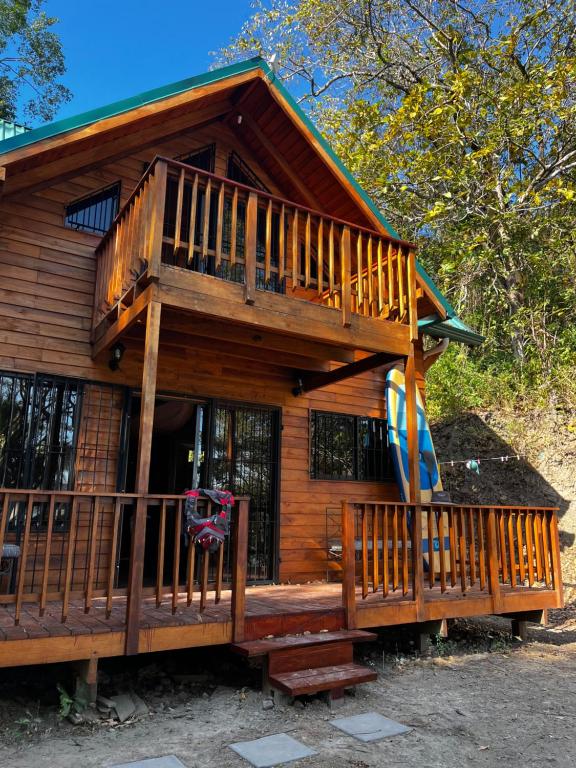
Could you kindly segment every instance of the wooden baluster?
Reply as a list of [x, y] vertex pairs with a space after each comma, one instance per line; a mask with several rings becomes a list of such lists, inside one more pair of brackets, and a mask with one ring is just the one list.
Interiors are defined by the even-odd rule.
[[478, 510], [478, 546], [479, 550], [478, 554], [479, 574], [480, 589], [484, 591], [486, 584], [486, 564], [485, 543], [484, 520], [484, 510]]
[[[278, 277], [280, 284], [283, 281], [286, 270], [286, 259], [285, 236], [285, 204], [282, 203], [279, 216], [279, 227], [278, 250]], [[320, 270], [320, 256], [318, 269]], [[321, 279], [319, 275], [319, 280]]]
[[522, 519], [523, 515], [519, 512], [516, 513], [516, 534], [518, 558], [520, 584], [523, 586], [526, 578], [526, 569], [524, 555], [524, 548], [522, 528]]
[[209, 177], [206, 183], [205, 192], [203, 225], [202, 242], [201, 255], [203, 261], [206, 261], [209, 247], [209, 230], [210, 220], [211, 198], [211, 180]]
[[209, 573], [209, 550], [204, 548], [202, 556], [201, 585], [200, 583], [200, 597], [199, 612], [202, 613], [206, 606], [207, 592]]
[[399, 312], [399, 318], [400, 322], [404, 322], [405, 312], [406, 312], [405, 299], [404, 272], [404, 255], [402, 246], [398, 244], [397, 253], [398, 290]]
[[195, 559], [196, 545], [194, 539], [189, 535], [187, 563], [187, 605], [189, 608], [193, 601], [194, 583]]
[[166, 502], [163, 498], [161, 502], [159, 528], [157, 562], [156, 597], [156, 607], [159, 608], [162, 603], [164, 580], [165, 546], [166, 520]]
[[466, 591], [466, 538], [465, 523], [464, 510], [459, 507], [457, 519], [458, 528], [459, 554], [460, 576], [461, 590], [464, 594]]
[[389, 241], [387, 259], [387, 274], [388, 294], [389, 318], [391, 318], [394, 306], [394, 298], [395, 294], [394, 285], [394, 250], [392, 241]]
[[486, 533], [487, 537], [488, 573], [490, 595], [492, 596], [493, 607], [493, 611], [496, 612], [500, 610], [501, 606], [500, 576], [499, 571], [498, 548], [498, 538], [495, 509], [490, 508], [488, 512]]
[[265, 247], [264, 270], [264, 278], [266, 284], [270, 281], [271, 254], [272, 222], [272, 201], [270, 197], [267, 202], [265, 225]]
[[113, 595], [116, 571], [116, 559], [120, 525], [121, 505], [121, 498], [116, 498], [114, 502], [114, 508], [112, 528], [110, 559], [108, 571], [106, 607], [106, 618], [110, 618], [113, 602]]
[[474, 586], [476, 581], [476, 559], [475, 536], [474, 514], [472, 509], [468, 507], [468, 513], [469, 551], [469, 562], [470, 582], [470, 586]]
[[371, 233], [368, 237], [367, 246], [367, 259], [368, 301], [369, 306], [368, 311], [368, 316], [373, 316], [374, 305], [373, 266], [373, 241]]
[[98, 527], [100, 507], [100, 497], [94, 496], [92, 506], [92, 516], [90, 530], [89, 554], [85, 593], [84, 613], [89, 613], [92, 604], [94, 585], [93, 583], [94, 579], [96, 555], [98, 543]]
[[407, 263], [407, 281], [408, 301], [409, 317], [411, 340], [415, 342], [418, 338], [418, 316], [416, 292], [417, 292], [416, 273], [416, 264], [415, 253], [413, 249], [409, 249]]
[[218, 549], [217, 568], [216, 572], [215, 595], [215, 603], [217, 604], [221, 601], [221, 597], [223, 576], [224, 552], [224, 547], [221, 543]]
[[79, 500], [77, 496], [72, 499], [72, 504], [68, 538], [68, 544], [66, 556], [66, 561], [64, 581], [64, 588], [62, 609], [61, 622], [65, 623], [68, 616], [70, 593], [71, 592], [77, 530], [78, 512], [78, 508]]
[[175, 229], [174, 246], [174, 256], [175, 262], [177, 261], [182, 241], [182, 231], [181, 233], [182, 223], [183, 204], [184, 192], [185, 169], [181, 168], [179, 173], [177, 197]]
[[456, 546], [457, 548], [456, 539], [456, 511], [453, 507], [448, 510], [449, 518], [449, 534], [450, 556], [450, 582], [452, 587], [455, 587], [457, 580], [456, 555]]
[[428, 556], [429, 562], [428, 575], [429, 587], [434, 588], [435, 578], [434, 555], [434, 535], [433, 510], [430, 505], [427, 509], [427, 525], [428, 547]]
[[190, 220], [188, 238], [188, 255], [187, 260], [189, 265], [191, 264], [194, 257], [195, 236], [197, 211], [198, 191], [198, 174], [194, 174], [192, 186], [191, 200]]
[[321, 216], [318, 221], [317, 234], [317, 293], [320, 297], [324, 290], [324, 252], [323, 248], [324, 226], [323, 218]]
[[398, 550], [398, 509], [397, 505], [394, 505], [393, 517], [392, 524], [393, 528], [392, 532], [393, 562], [393, 591], [397, 591], [399, 584], [399, 573]]
[[507, 552], [505, 523], [504, 516], [504, 510], [499, 510], [498, 513], [499, 533], [500, 549], [502, 573], [502, 579], [505, 583], [508, 579]]
[[440, 508], [439, 512], [436, 513], [438, 538], [439, 540], [439, 555], [440, 561], [439, 565], [440, 571], [440, 577], [441, 593], [446, 592], [446, 574], [445, 551], [444, 517], [444, 509]]
[[231, 225], [230, 248], [230, 262], [233, 267], [236, 262], [237, 240], [238, 216], [238, 188], [234, 186], [231, 203]]
[[387, 597], [389, 590], [389, 574], [388, 529], [388, 506], [384, 504], [382, 514], [382, 569], [383, 591], [383, 596]]
[[179, 592], [180, 551], [181, 539], [182, 511], [182, 499], [175, 504], [174, 512], [175, 516], [174, 527], [174, 550], [173, 567], [172, 590], [172, 615], [176, 614], [178, 606]]
[[340, 252], [341, 270], [341, 296], [342, 322], [344, 327], [350, 327], [351, 323], [351, 242], [350, 227], [344, 226], [342, 231]]
[[551, 545], [552, 568], [553, 586], [556, 592], [557, 605], [563, 605], [563, 585], [561, 569], [560, 544], [558, 526], [557, 514], [554, 510], [549, 512], [549, 526]]
[[546, 587], [550, 588], [552, 584], [550, 565], [550, 540], [547, 521], [545, 512], [541, 512], [542, 518], [541, 524], [542, 532], [542, 540], [543, 558], [542, 556], [544, 575]]
[[[402, 510], [402, 582], [403, 588], [402, 592], [405, 597], [409, 593], [409, 588], [408, 545], [408, 511], [405, 506]], [[413, 513], [416, 515], [420, 514], [420, 509], [416, 506]]]
[[29, 494], [26, 506], [26, 515], [23, 538], [20, 549], [20, 554], [15, 604], [14, 622], [17, 627], [20, 621], [25, 582], [26, 568], [28, 556], [30, 533], [34, 499], [34, 494]]
[[358, 314], [362, 314], [364, 298], [363, 285], [363, 245], [362, 234], [360, 230], [358, 230], [356, 242], [356, 248], [357, 288]]
[[514, 514], [510, 509], [508, 512], [508, 522], [507, 526], [508, 534], [508, 543], [510, 563], [510, 572], [511, 586], [516, 588], [517, 582], [515, 550], [514, 539]]
[[373, 593], [378, 590], [380, 581], [379, 576], [379, 536], [378, 513], [375, 505], [371, 505], [372, 517], [372, 581]]
[[47, 525], [45, 549], [41, 590], [39, 605], [39, 615], [44, 616], [46, 606], [48, 587], [50, 560], [52, 541], [55, 501], [55, 497], [53, 494], [50, 496]]
[[531, 588], [534, 584], [534, 555], [533, 532], [533, 517], [532, 512], [527, 512], [525, 524], [526, 539], [527, 559], [528, 582]]
[[311, 217], [309, 211], [306, 216], [305, 231], [305, 265], [304, 284], [305, 288], [310, 288], [311, 272]]
[[382, 238], [378, 238], [377, 251], [377, 287], [378, 289], [377, 293], [378, 297], [377, 302], [377, 316], [380, 317], [384, 310], [384, 291], [383, 268]]
[[246, 214], [245, 241], [245, 304], [254, 304], [256, 293], [257, 246], [258, 197], [256, 193], [249, 193]]
[[299, 285], [299, 231], [298, 233], [299, 225], [299, 219], [298, 210], [296, 207], [294, 210], [292, 225], [292, 289], [296, 290]]
[[534, 513], [534, 518], [533, 522], [534, 528], [534, 546], [536, 557], [536, 573], [538, 581], [542, 581], [543, 577], [542, 556], [542, 529], [540, 517], [537, 509]]
[[332, 220], [330, 222], [328, 238], [328, 252], [329, 284], [329, 289], [330, 297], [333, 298], [335, 286], [334, 263], [334, 224]]
[[220, 185], [218, 195], [218, 201], [216, 227], [215, 259], [215, 265], [217, 270], [221, 268], [222, 256], [223, 226], [224, 212], [225, 186], [223, 182]]
[[367, 504], [362, 506], [361, 518], [362, 544], [362, 598], [365, 599], [368, 594], [368, 527]]
[[4, 543], [7, 520], [9, 514], [10, 494], [9, 492], [4, 492], [2, 506], [2, 511], [0, 521], [0, 552], [2, 552]]

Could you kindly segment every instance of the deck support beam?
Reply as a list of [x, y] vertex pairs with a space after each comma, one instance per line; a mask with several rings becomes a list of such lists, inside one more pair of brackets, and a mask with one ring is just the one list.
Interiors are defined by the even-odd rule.
[[[140, 494], [148, 493], [156, 387], [161, 313], [161, 303], [152, 300], [147, 307], [147, 318], [144, 361], [142, 377], [142, 394], [136, 478], [136, 492]], [[147, 507], [145, 499], [138, 498], [132, 533], [126, 621], [126, 655], [132, 655], [138, 652], [140, 614], [142, 597], [145, 538], [146, 530], [146, 513]]]
[[391, 354], [382, 352], [370, 356], [349, 364], [340, 367], [328, 372], [324, 372], [308, 374], [302, 374], [298, 377], [296, 386], [293, 389], [293, 394], [296, 396], [339, 382], [362, 373], [370, 371], [385, 365], [389, 366], [402, 363], [403, 359], [399, 358], [397, 354]]
[[98, 669], [98, 657], [93, 655], [90, 659], [72, 662], [75, 674], [74, 697], [77, 701], [87, 705], [95, 704], [97, 697]]

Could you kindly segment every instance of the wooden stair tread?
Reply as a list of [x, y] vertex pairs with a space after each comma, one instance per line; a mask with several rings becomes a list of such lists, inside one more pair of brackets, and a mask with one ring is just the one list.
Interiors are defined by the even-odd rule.
[[343, 630], [303, 635], [278, 637], [232, 644], [231, 649], [235, 652], [247, 657], [253, 657], [262, 656], [275, 651], [347, 641], [352, 643], [373, 641], [377, 638], [377, 634], [361, 630]]
[[316, 693], [335, 689], [348, 687], [359, 684], [373, 681], [377, 679], [377, 673], [366, 667], [352, 662], [350, 663], [276, 674], [270, 676], [269, 681], [271, 686], [291, 696]]

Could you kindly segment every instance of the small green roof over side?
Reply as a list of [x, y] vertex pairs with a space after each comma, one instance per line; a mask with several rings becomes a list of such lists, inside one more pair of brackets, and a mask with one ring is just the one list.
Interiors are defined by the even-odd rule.
[[[30, 130], [15, 126], [20, 132], [15, 130], [13, 134], [0, 141], [0, 157], [13, 150], [33, 144], [39, 141], [72, 131], [149, 104], [163, 100], [208, 84], [215, 83], [230, 77], [260, 69], [265, 76], [270, 86], [278, 91], [311, 133], [316, 140], [377, 219], [392, 237], [400, 239], [399, 235], [382, 214], [376, 205], [362, 188], [279, 79], [271, 67], [259, 55], [251, 58], [212, 70], [205, 73], [154, 89], [126, 99]], [[436, 286], [421, 264], [417, 260], [417, 272], [422, 281], [433, 294], [448, 316], [444, 323], [453, 318], [463, 327], [458, 329], [459, 340], [472, 344], [478, 344], [483, 338], [456, 318], [455, 310]]]
[[436, 338], [447, 338], [471, 346], [477, 346], [481, 344], [485, 341], [485, 337], [479, 334], [458, 318], [455, 316], [443, 319], [436, 314], [418, 320], [418, 326], [420, 331]]

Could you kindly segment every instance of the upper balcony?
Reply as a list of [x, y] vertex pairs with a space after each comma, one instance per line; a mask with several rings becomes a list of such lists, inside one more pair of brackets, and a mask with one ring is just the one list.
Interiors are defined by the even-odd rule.
[[97, 249], [97, 273], [93, 321], [96, 354], [111, 320], [115, 321], [144, 291], [153, 290], [156, 300], [182, 310], [346, 348], [403, 355], [417, 335], [417, 299], [423, 294], [416, 284], [415, 247], [407, 243], [262, 191], [159, 156], [149, 167]]

